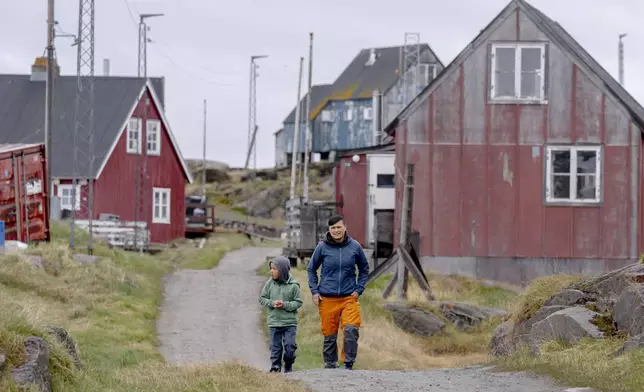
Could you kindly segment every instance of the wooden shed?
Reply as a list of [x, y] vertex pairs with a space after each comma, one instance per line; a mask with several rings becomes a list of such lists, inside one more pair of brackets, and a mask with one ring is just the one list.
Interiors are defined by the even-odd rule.
[[435, 270], [523, 284], [538, 276], [562, 273], [594, 273], [616, 268], [636, 260], [644, 249], [642, 225], [642, 130], [644, 126], [644, 109], [557, 23], [523, 0], [512, 0], [501, 12], [385, 130], [395, 136], [397, 173], [395, 222], [399, 224], [403, 186], [407, 164], [414, 164], [414, 195], [412, 229], [419, 231], [421, 259], [425, 266]]

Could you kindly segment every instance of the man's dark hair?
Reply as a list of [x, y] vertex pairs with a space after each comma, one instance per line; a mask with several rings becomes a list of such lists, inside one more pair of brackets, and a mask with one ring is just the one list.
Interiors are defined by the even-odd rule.
[[344, 221], [344, 219], [342, 215], [334, 215], [328, 219], [328, 225], [329, 227], [332, 226], [341, 221]]

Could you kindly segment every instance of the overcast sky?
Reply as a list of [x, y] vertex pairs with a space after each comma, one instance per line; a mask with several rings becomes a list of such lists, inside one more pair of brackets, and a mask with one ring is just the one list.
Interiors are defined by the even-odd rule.
[[[404, 32], [420, 32], [422, 42], [428, 42], [446, 66], [509, 1], [505, 0], [320, 0], [103, 0], [96, 2], [96, 71], [102, 73], [103, 58], [111, 59], [111, 75], [137, 75], [137, 25], [131, 13], [162, 12], [165, 16], [149, 20], [151, 42], [148, 47], [148, 75], [166, 77], [167, 116], [185, 158], [200, 158], [202, 154], [203, 99], [208, 99], [208, 127], [207, 158], [238, 166], [243, 166], [247, 147], [249, 71], [250, 55], [265, 54], [269, 58], [261, 60], [257, 85], [258, 105], [258, 167], [272, 166], [274, 162], [274, 133], [296, 102], [298, 61], [300, 56], [308, 57], [308, 32], [315, 32], [313, 78], [314, 84], [332, 82], [362, 48], [404, 44]], [[644, 2], [635, 0], [531, 0], [532, 4], [560, 23], [616, 78], [618, 33], [629, 33], [625, 40], [625, 85], [639, 102], [644, 102], [644, 78], [639, 71], [644, 67], [644, 55], [638, 45], [644, 41], [644, 28], [641, 23], [644, 12]], [[0, 0], [0, 73], [28, 73], [35, 57], [43, 55], [46, 44], [46, 0]], [[55, 17], [62, 32], [75, 33], [77, 29], [78, 0], [56, 0]], [[56, 44], [62, 74], [76, 74], [76, 54], [70, 38], [58, 37]], [[307, 83], [305, 62], [303, 94]]]

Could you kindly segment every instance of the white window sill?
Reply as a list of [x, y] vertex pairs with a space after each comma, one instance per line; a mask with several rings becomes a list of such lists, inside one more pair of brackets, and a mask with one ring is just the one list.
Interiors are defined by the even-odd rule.
[[159, 224], [170, 224], [170, 220], [153, 219], [152, 222], [152, 223]]
[[593, 199], [595, 200], [580, 200], [558, 199], [547, 199], [544, 204], [549, 207], [599, 207], [603, 204], [601, 200]]
[[493, 98], [488, 100], [488, 104], [508, 104], [529, 105], [548, 105], [548, 100], [532, 99], [508, 98]]

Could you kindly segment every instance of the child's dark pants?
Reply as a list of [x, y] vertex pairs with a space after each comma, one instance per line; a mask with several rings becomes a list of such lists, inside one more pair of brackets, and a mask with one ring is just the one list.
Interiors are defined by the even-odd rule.
[[272, 366], [282, 368], [282, 353], [285, 366], [290, 368], [295, 360], [296, 356], [295, 353], [297, 348], [296, 341], [297, 326], [289, 326], [287, 327], [273, 327], [269, 328], [270, 342], [271, 358]]

